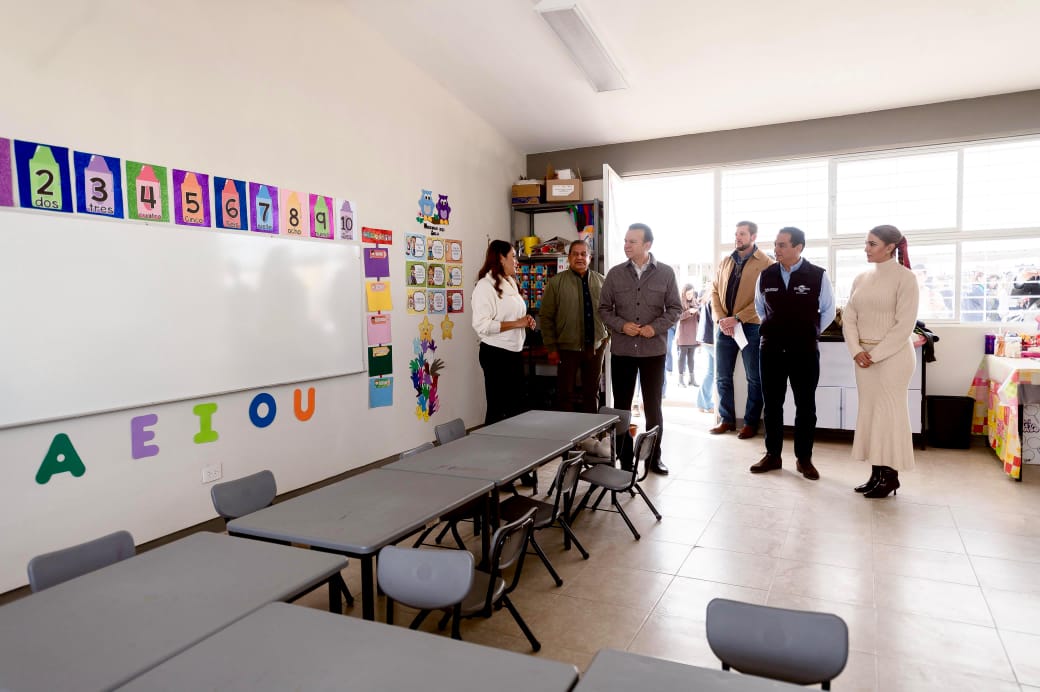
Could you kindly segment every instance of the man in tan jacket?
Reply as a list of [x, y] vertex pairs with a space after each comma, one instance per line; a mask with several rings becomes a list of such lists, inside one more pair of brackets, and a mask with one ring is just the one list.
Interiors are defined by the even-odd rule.
[[[760, 273], [774, 262], [755, 245], [758, 225], [749, 221], [741, 221], [736, 225], [734, 253], [722, 260], [713, 283], [711, 300], [713, 316], [717, 326], [715, 341], [716, 359], [716, 380], [719, 397], [719, 424], [709, 431], [713, 434], [721, 434], [736, 429], [733, 377], [738, 352], [742, 355], [747, 382], [747, 398], [742, 428], [737, 435], [741, 440], [756, 436], [761, 421], [763, 401], [759, 364], [759, 332], [760, 322], [754, 305], [755, 289]], [[735, 337], [740, 329], [748, 344], [741, 350]]]

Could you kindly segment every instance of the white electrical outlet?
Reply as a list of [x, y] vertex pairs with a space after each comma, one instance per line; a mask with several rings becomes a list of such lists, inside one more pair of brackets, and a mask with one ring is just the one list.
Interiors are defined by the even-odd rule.
[[202, 483], [204, 484], [213, 482], [222, 479], [222, 471], [221, 464], [213, 464], [202, 468]]

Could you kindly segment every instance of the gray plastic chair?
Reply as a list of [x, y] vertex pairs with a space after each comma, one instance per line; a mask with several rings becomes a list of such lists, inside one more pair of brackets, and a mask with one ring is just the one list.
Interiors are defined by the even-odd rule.
[[461, 639], [459, 628], [461, 603], [472, 586], [474, 571], [473, 557], [468, 551], [415, 549], [386, 546], [379, 552], [377, 570], [378, 585], [386, 595], [386, 624], [393, 624], [395, 601], [420, 610], [409, 627], [416, 630], [432, 610], [449, 609], [453, 616], [452, 635], [453, 639]]
[[460, 418], [456, 418], [445, 423], [436, 425], [434, 429], [436, 440], [438, 444], [442, 445], [466, 436], [466, 430], [464, 421]]
[[401, 460], [406, 459], [419, 453], [427, 451], [435, 447], [435, 442], [430, 441], [400, 453], [398, 458]]
[[[618, 420], [614, 427], [613, 432], [615, 440], [624, 439], [630, 436], [631, 410], [622, 410], [604, 406], [599, 409], [600, 414], [618, 415]], [[585, 460], [586, 465], [606, 464], [612, 466], [616, 464], [616, 460], [586, 453]], [[615, 441], [615, 456], [620, 455], [621, 451], [621, 446]]]
[[594, 465], [581, 473], [580, 478], [590, 484], [588, 489], [577, 509], [571, 517], [571, 524], [588, 505], [591, 495], [598, 487], [601, 491], [591, 509], [596, 510], [608, 491], [613, 509], [621, 516], [636, 539], [640, 540], [641, 536], [618, 501], [617, 494], [634, 491], [641, 496], [659, 522], [662, 517], [638, 482], [647, 476], [646, 466], [652, 454], [659, 432], [659, 425], [637, 436], [634, 445], [634, 457], [631, 470], [621, 469], [605, 464]]
[[830, 682], [844, 670], [848, 656], [848, 627], [841, 618], [832, 614], [784, 609], [716, 598], [707, 605], [706, 630], [708, 643], [726, 671], [732, 668], [742, 673], [784, 681], [800, 685], [821, 684], [823, 690], [830, 690]]
[[29, 561], [27, 571], [31, 591], [35, 593], [69, 580], [134, 556], [136, 551], [133, 537], [128, 531], [121, 530], [93, 540], [63, 549], [36, 556]]

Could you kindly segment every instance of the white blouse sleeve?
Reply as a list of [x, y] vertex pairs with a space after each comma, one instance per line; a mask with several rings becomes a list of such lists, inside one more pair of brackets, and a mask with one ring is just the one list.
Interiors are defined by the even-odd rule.
[[498, 304], [499, 300], [492, 285], [482, 279], [477, 282], [471, 298], [472, 320], [472, 326], [477, 335], [482, 338], [501, 332], [501, 323], [498, 319]]

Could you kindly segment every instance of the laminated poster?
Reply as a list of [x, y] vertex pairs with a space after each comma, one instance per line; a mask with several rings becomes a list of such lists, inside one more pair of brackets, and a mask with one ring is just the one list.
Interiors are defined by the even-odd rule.
[[444, 290], [430, 290], [427, 292], [428, 308], [428, 312], [431, 314], [446, 314], [447, 310], [446, 305], [446, 295]]
[[386, 344], [391, 343], [391, 319], [389, 314], [384, 313], [378, 314], [371, 314], [367, 316], [367, 341], [369, 345]]
[[339, 238], [343, 240], [355, 240], [354, 228], [355, 220], [354, 205], [348, 200], [337, 200], [337, 227]]
[[445, 262], [445, 241], [440, 238], [430, 238], [427, 243], [428, 253], [428, 259], [433, 262]]
[[392, 373], [392, 345], [378, 345], [368, 347], [368, 366], [369, 376], [380, 376]]
[[393, 377], [378, 377], [369, 379], [369, 408], [389, 407], [393, 406]]
[[304, 230], [306, 215], [304, 202], [307, 198], [306, 194], [295, 191], [284, 189], [279, 189], [279, 230], [281, 234], [299, 237], [305, 235]]
[[72, 198], [72, 184], [68, 148], [25, 141], [14, 140], [15, 169], [17, 174], [19, 207], [69, 213], [73, 211]]
[[408, 314], [423, 314], [427, 312], [427, 295], [425, 289], [408, 289], [407, 306]]
[[73, 156], [73, 167], [75, 172], [77, 204], [77, 213], [98, 215], [115, 218], [124, 218], [124, 211], [122, 181], [122, 166], [119, 158], [76, 151]]
[[334, 209], [333, 198], [314, 194], [309, 194], [309, 203], [310, 236], [314, 238], [331, 239], [335, 237], [333, 233], [331, 217]]
[[126, 161], [126, 184], [127, 218], [135, 220], [170, 222], [170, 214], [168, 169], [163, 166], [132, 161]]
[[424, 235], [406, 234], [405, 250], [406, 258], [425, 261], [427, 259], [426, 242], [426, 238]]
[[213, 197], [216, 201], [215, 210], [215, 227], [233, 230], [249, 230], [248, 216], [248, 208], [246, 186], [245, 181], [213, 176]]
[[11, 141], [6, 138], [0, 138], [0, 206], [13, 206], [13, 189], [11, 155]]
[[445, 241], [447, 249], [446, 252], [446, 261], [452, 263], [460, 263], [463, 261], [462, 246], [462, 241], [449, 239]]
[[463, 285], [463, 270], [461, 266], [455, 266], [449, 265], [447, 268], [447, 286], [461, 288]]
[[173, 169], [173, 180], [174, 219], [177, 224], [207, 227], [211, 226], [209, 175], [178, 169]]
[[385, 248], [364, 248], [364, 265], [365, 277], [372, 278], [388, 277], [390, 273], [389, 266], [389, 251]]
[[427, 268], [425, 262], [406, 262], [406, 285], [411, 286], [427, 286]]
[[390, 286], [389, 282], [385, 281], [366, 281], [366, 300], [368, 312], [386, 312], [392, 310], [392, 304]]
[[447, 293], [447, 311], [450, 313], [462, 313], [464, 310], [464, 302], [463, 291], [459, 290], [449, 290]]
[[432, 264], [432, 263], [427, 266], [427, 285], [432, 288], [444, 288], [446, 285], [446, 276], [445, 265], [441, 264]]
[[249, 190], [249, 207], [253, 221], [252, 226], [252, 231], [274, 234], [279, 234], [279, 191], [277, 187], [258, 183], [250, 182], [248, 186]]

